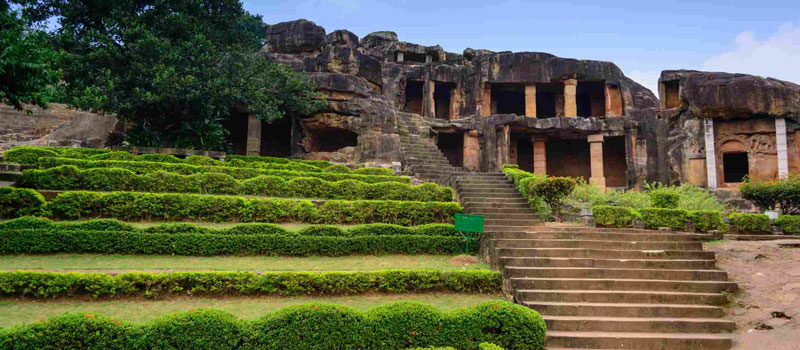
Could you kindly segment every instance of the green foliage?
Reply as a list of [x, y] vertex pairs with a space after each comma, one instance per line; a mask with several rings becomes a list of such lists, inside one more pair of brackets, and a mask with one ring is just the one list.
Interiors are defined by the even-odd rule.
[[634, 219], [641, 219], [641, 215], [633, 209], [628, 207], [620, 207], [604, 205], [599, 205], [592, 208], [593, 217], [594, 217], [598, 225], [605, 226], [627, 227], [631, 225]]
[[661, 189], [653, 191], [648, 192], [652, 203], [655, 208], [676, 209], [678, 205], [680, 199], [680, 195], [671, 191]]
[[764, 214], [744, 213], [734, 213], [729, 215], [729, 219], [731, 220], [733, 226], [738, 232], [755, 233], [769, 233], [772, 231], [771, 226], [771, 222], [768, 216]]
[[38, 165], [38, 159], [44, 157], [56, 157], [60, 155], [54, 151], [38, 147], [18, 146], [10, 149], [4, 153], [3, 158], [5, 162], [27, 165]]
[[182, 160], [173, 155], [169, 154], [162, 154], [155, 153], [151, 154], [143, 154], [136, 157], [134, 159], [141, 161], [153, 162], [168, 163], [182, 163]]
[[530, 193], [542, 199], [549, 207], [554, 217], [561, 219], [561, 210], [564, 201], [567, 197], [572, 192], [575, 187], [576, 183], [574, 179], [563, 177], [550, 177], [542, 181], [538, 182], [529, 183]]
[[30, 215], [37, 215], [46, 214], [45, 207], [45, 199], [41, 194], [31, 189], [8, 187], [0, 187], [0, 218], [12, 218]]
[[682, 230], [686, 229], [686, 224], [689, 217], [688, 211], [681, 209], [648, 208], [647, 208], [639, 209], [645, 228], [656, 229], [662, 227], [668, 227], [673, 229]]
[[60, 25], [53, 34], [52, 43], [61, 53], [58, 65], [63, 73], [66, 96], [71, 104], [82, 109], [107, 112], [134, 126], [125, 133], [127, 142], [139, 146], [168, 147], [222, 150], [229, 148], [223, 123], [233, 116], [235, 106], [243, 106], [260, 120], [269, 121], [282, 118], [286, 115], [310, 115], [322, 105], [311, 81], [304, 75], [254, 54], [254, 47], [264, 40], [264, 25], [260, 18], [247, 13], [239, 0], [202, 1], [177, 0], [168, 2], [148, 1], [131, 4], [122, 2], [23, 1], [23, 10], [39, 15], [38, 20], [57, 18]]
[[530, 207], [536, 209], [541, 218], [545, 218], [549, 217], [549, 208], [542, 199], [531, 191], [535, 184], [539, 183], [547, 179], [547, 175], [529, 173], [518, 169], [518, 165], [506, 164], [503, 167], [503, 171], [506, 178], [511, 179], [515, 186], [522, 196], [528, 200]]
[[244, 327], [244, 323], [230, 314], [220, 310], [206, 309], [201, 309], [164, 316], [153, 321], [141, 328], [141, 336], [137, 340], [138, 345], [150, 349], [238, 349], [241, 342], [247, 331]]
[[[102, 153], [94, 155], [88, 157], [89, 160], [134, 160], [137, 158], [130, 153], [119, 151], [112, 152]], [[65, 157], [68, 158], [74, 158], [72, 157]], [[38, 160], [37, 162], [36, 164], [38, 164]]]
[[[83, 350], [87, 349], [98, 350], [126, 350], [132, 348], [128, 341], [133, 330], [131, 326], [109, 317], [92, 313], [70, 313], [53, 317], [44, 321], [10, 329], [4, 338], [0, 334], [0, 348], [20, 350]], [[98, 277], [98, 281], [103, 279]]]
[[10, 9], [6, 1], [2, 1], [0, 7], [0, 49], [0, 103], [8, 104], [19, 110], [23, 110], [23, 104], [31, 104], [45, 108], [53, 95], [51, 88], [58, 83], [59, 77], [57, 69], [51, 63], [57, 59], [58, 55], [48, 42], [46, 33], [35, 28], [26, 16], [22, 16], [17, 12]]
[[696, 211], [689, 211], [689, 218], [692, 222], [694, 227], [697, 231], [704, 232], [715, 230], [726, 231], [728, 226], [723, 222], [721, 213], [717, 211], [707, 210], [698, 210]]
[[794, 174], [783, 180], [761, 181], [747, 181], [738, 188], [743, 198], [752, 201], [763, 210], [780, 208], [784, 215], [793, 215], [800, 214], [800, 175]]
[[374, 175], [391, 176], [395, 174], [392, 169], [385, 168], [369, 167], [364, 167], [353, 170], [353, 173], [357, 174], [366, 175]]
[[493, 302], [485, 302], [470, 308], [454, 311], [455, 318], [454, 327], [449, 329], [448, 333], [452, 334], [452, 341], [448, 343], [459, 349], [473, 349], [476, 343], [489, 342], [501, 346], [506, 349], [543, 349], [545, 338], [545, 323], [537, 312], [528, 312], [524, 306], [509, 303]]
[[303, 236], [322, 236], [339, 237], [348, 236], [349, 232], [337, 226], [329, 225], [318, 225], [316, 226], [312, 226], [301, 229], [298, 233]]
[[784, 233], [791, 234], [795, 234], [800, 233], [800, 216], [796, 215], [784, 215], [779, 217], [779, 218], [775, 220], [775, 224], [780, 226], [783, 230]]
[[503, 348], [494, 344], [490, 343], [482, 343], [480, 344], [479, 345], [479, 350], [504, 350]]
[[184, 162], [189, 164], [207, 166], [220, 166], [224, 165], [224, 163], [210, 157], [198, 155], [192, 155], [185, 158]]
[[335, 164], [328, 167], [324, 170], [325, 172], [338, 173], [351, 173], [352, 171], [350, 168], [344, 165], [339, 164]]
[[0, 297], [51, 298], [89, 296], [96, 298], [146, 296], [151, 298], [181, 295], [249, 295], [253, 296], [266, 295], [292, 296], [301, 295], [331, 295], [358, 294], [372, 292], [397, 293], [426, 292], [494, 293], [501, 291], [501, 273], [485, 270], [459, 270], [449, 271], [421, 270], [383, 270], [364, 272], [324, 272], [320, 273], [302, 272], [206, 272], [124, 273], [113, 275], [102, 273], [76, 273], [34, 272], [26, 271], [0, 272]]

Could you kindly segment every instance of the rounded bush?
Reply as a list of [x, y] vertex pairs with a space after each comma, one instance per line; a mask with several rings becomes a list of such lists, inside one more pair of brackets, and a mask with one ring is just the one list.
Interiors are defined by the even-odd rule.
[[137, 161], [157, 162], [166, 163], [182, 163], [181, 159], [169, 154], [161, 154], [156, 153], [152, 154], [143, 154], [135, 157]]
[[348, 229], [350, 236], [368, 236], [391, 235], [407, 235], [416, 234], [414, 229], [398, 225], [377, 223], [375, 224], [369, 224], [354, 226]]
[[238, 349], [244, 333], [244, 324], [231, 314], [220, 310], [208, 309], [201, 309], [166, 316], [159, 318], [145, 326], [142, 331], [143, 335], [139, 340], [141, 346], [148, 349], [172, 349], [176, 350], [189, 349]]
[[142, 231], [146, 233], [159, 234], [211, 234], [216, 232], [209, 228], [201, 227], [193, 224], [185, 223], [163, 223], [146, 228]]
[[235, 194], [239, 193], [239, 182], [230, 175], [219, 173], [201, 173], [193, 175], [196, 179], [196, 182], [200, 189], [201, 193], [216, 194]]
[[329, 225], [314, 225], [301, 229], [298, 233], [299, 235], [306, 236], [349, 236], [350, 233], [337, 226]]
[[364, 331], [365, 320], [362, 314], [349, 307], [317, 303], [286, 307], [253, 322], [253, 348], [276, 350], [363, 350], [368, 335]]
[[93, 168], [80, 171], [81, 189], [88, 190], [113, 191], [127, 191], [135, 189], [137, 182], [137, 178], [135, 173], [129, 170], [117, 168]]
[[780, 226], [785, 234], [795, 234], [800, 233], [800, 216], [796, 215], [784, 215], [779, 217], [779, 218], [775, 220], [775, 224]]
[[460, 236], [460, 233], [456, 232], [453, 224], [441, 224], [436, 223], [432, 224], [428, 224], [420, 225], [413, 227], [414, 234], [418, 235], [429, 236]]
[[192, 175], [184, 175], [160, 170], [154, 172], [142, 174], [139, 183], [138, 190], [148, 192], [163, 192], [186, 193], [195, 193], [200, 192], [197, 176]]
[[39, 215], [44, 213], [46, 203], [44, 197], [38, 192], [31, 189], [24, 188], [2, 187], [0, 190], [0, 218], [13, 218], [30, 215]]
[[133, 225], [114, 219], [93, 219], [85, 222], [60, 222], [55, 224], [56, 228], [60, 229], [75, 230], [111, 231], [136, 231], [137, 229]]
[[23, 146], [16, 147], [13, 147], [4, 153], [3, 158], [5, 162], [27, 165], [38, 165], [39, 158], [50, 157], [59, 157], [59, 153], [52, 150], [37, 147]]
[[351, 171], [355, 174], [368, 175], [374, 175], [391, 176], [395, 175], [392, 169], [385, 168], [369, 167], [363, 167]]
[[280, 177], [276, 176], [268, 176], [260, 176], [246, 180], [241, 183], [241, 189], [244, 194], [267, 196], [279, 196], [285, 194], [287, 190], [287, 181]]
[[112, 318], [91, 313], [71, 313], [53, 317], [45, 321], [21, 327], [11, 329], [6, 335], [7, 344], [0, 344], [1, 348], [20, 350], [111, 350], [117, 349], [124, 350], [130, 349], [127, 340], [131, 327]]
[[734, 213], [729, 215], [729, 217], [734, 227], [738, 232], [753, 233], [767, 233], [771, 232], [771, 222], [768, 216], [764, 214], [748, 213]]
[[290, 231], [288, 231], [282, 227], [274, 224], [264, 223], [246, 223], [242, 224], [239, 224], [228, 229], [223, 231], [223, 233], [233, 235], [267, 235], [286, 234], [290, 234]]
[[649, 193], [650, 200], [655, 208], [673, 209], [677, 209], [680, 198], [680, 195], [674, 191], [666, 188], [657, 189]]
[[300, 177], [289, 180], [286, 185], [287, 191], [288, 194], [293, 197], [304, 198], [328, 198], [332, 190], [332, 184], [319, 178], [307, 177]]
[[32, 169], [23, 170], [21, 178], [17, 182], [17, 187], [22, 187], [49, 190], [70, 190], [79, 189], [81, 185], [81, 181], [80, 177], [81, 171], [77, 167], [69, 165], [63, 165], [56, 167], [42, 170]]
[[344, 165], [340, 164], [336, 164], [325, 168], [323, 171], [325, 172], [332, 173], [351, 173], [352, 171], [350, 168]]
[[110, 152], [93, 155], [88, 157], [87, 159], [92, 160], [134, 160], [135, 156], [127, 152], [119, 151], [113, 151], [115, 152]]
[[366, 190], [370, 185], [360, 181], [354, 180], [343, 180], [341, 181], [337, 181], [332, 184], [332, 198], [341, 199], [359, 199], [364, 197]]
[[450, 344], [459, 349], [474, 349], [477, 343], [489, 342], [498, 345], [507, 350], [517, 350], [540, 349], [544, 347], [546, 325], [540, 315], [535, 311], [526, 307], [502, 301], [488, 301], [469, 308], [455, 311], [451, 315], [451, 322], [447, 322], [448, 332], [455, 341]]
[[28, 229], [45, 229], [53, 227], [54, 222], [48, 219], [34, 216], [24, 216], [6, 221], [0, 223], [0, 230]]
[[185, 158], [183, 162], [194, 165], [207, 166], [220, 166], [224, 164], [217, 160], [210, 157], [198, 155], [192, 155]]
[[448, 344], [448, 339], [444, 338], [446, 318], [442, 312], [435, 308], [428, 305], [416, 302], [399, 302], [375, 307], [366, 312], [364, 316], [371, 332], [367, 338], [367, 349], [401, 349], [410, 345], [417, 346], [432, 346]]

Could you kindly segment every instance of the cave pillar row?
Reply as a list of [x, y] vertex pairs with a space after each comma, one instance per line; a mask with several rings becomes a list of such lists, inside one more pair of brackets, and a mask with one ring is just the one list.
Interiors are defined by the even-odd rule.
[[786, 128], [786, 123], [784, 118], [775, 118], [776, 141], [776, 145], [778, 164], [778, 174], [780, 179], [784, 179], [788, 177], [789, 173], [788, 160], [788, 152]]
[[525, 115], [528, 117], [537, 117], [536, 104], [536, 84], [525, 84]]
[[576, 91], [577, 85], [577, 79], [568, 79], [564, 81], [564, 117], [577, 117]]
[[709, 189], [716, 189], [718, 186], [718, 182], [716, 168], [716, 164], [715, 141], [713, 125], [713, 119], [709, 118], [704, 118], [704, 131], [706, 163], [707, 183]]
[[478, 171], [480, 168], [480, 142], [478, 130], [470, 130], [464, 133], [463, 152], [463, 167], [469, 171]]
[[601, 189], [605, 191], [606, 185], [604, 174], [604, 168], [603, 149], [604, 135], [602, 134], [593, 134], [588, 137], [588, 141], [590, 146], [590, 165], [591, 173], [590, 182]]
[[253, 155], [257, 156], [260, 155], [261, 145], [261, 121], [251, 114], [252, 115], [248, 115], [247, 131], [246, 150], [246, 155]]
[[533, 150], [533, 169], [535, 174], [539, 174], [546, 175], [546, 138], [543, 136], [532, 136]]

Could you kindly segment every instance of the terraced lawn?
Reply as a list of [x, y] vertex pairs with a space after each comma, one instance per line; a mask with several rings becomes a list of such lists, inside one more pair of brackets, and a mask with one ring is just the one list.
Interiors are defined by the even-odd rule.
[[498, 294], [484, 295], [435, 293], [437, 294], [374, 294], [354, 296], [328, 297], [292, 297], [288, 298], [272, 297], [260, 297], [256, 298], [244, 297], [217, 299], [187, 297], [165, 300], [122, 300], [87, 302], [77, 301], [32, 301], [0, 300], [0, 328], [32, 323], [48, 317], [55, 316], [68, 312], [92, 312], [105, 314], [120, 319], [136, 323], [141, 323], [149, 321], [165, 314], [201, 308], [215, 308], [224, 310], [244, 319], [254, 319], [282, 307], [313, 302], [320, 302], [350, 306], [360, 310], [366, 310], [381, 304], [402, 301], [417, 301], [427, 303], [446, 311], [471, 305], [490, 300], [502, 300], [503, 296]]

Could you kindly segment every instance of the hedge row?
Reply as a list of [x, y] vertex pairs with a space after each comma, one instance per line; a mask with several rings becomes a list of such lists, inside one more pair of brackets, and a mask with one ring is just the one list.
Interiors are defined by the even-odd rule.
[[102, 168], [115, 168], [126, 169], [139, 174], [146, 174], [161, 171], [185, 175], [204, 173], [220, 173], [229, 175], [238, 180], [244, 180], [266, 175], [271, 176], [277, 176], [285, 179], [299, 177], [315, 177], [330, 181], [349, 180], [356, 180], [369, 183], [384, 182], [410, 182], [410, 177], [400, 176], [367, 175], [347, 173], [298, 171], [270, 168], [252, 168], [224, 166], [201, 166], [188, 164], [155, 162], [114, 160], [102, 160], [96, 161], [79, 159], [43, 157], [39, 159], [39, 169], [46, 169], [53, 168], [64, 165], [71, 165], [81, 169]]
[[[257, 234], [167, 233], [146, 231], [80, 230], [20, 229], [0, 230], [0, 252], [5, 254], [78, 253], [171, 255], [198, 256], [233, 255], [309, 256], [313, 255], [338, 256], [357, 254], [457, 254], [463, 252], [465, 244], [461, 236], [415, 235], [371, 235], [329, 236], [322, 234]], [[473, 244], [469, 246], [471, 254], [477, 251], [477, 246]]]
[[87, 273], [73, 272], [67, 273], [22, 271], [0, 272], [0, 297], [55, 298], [89, 296], [95, 298], [119, 298], [145, 296], [149, 298], [183, 295], [223, 296], [238, 295], [256, 296], [341, 295], [361, 294], [371, 292], [394, 293], [429, 292], [485, 293], [500, 293], [502, 281], [500, 273], [487, 270], [381, 270], [364, 272], [207, 272], [124, 273], [115, 275], [100, 273]]
[[200, 173], [185, 175], [160, 171], [139, 175], [129, 170], [117, 168], [101, 168], [79, 169], [71, 164], [40, 170], [33, 169], [25, 170], [16, 186], [48, 190], [138, 191], [143, 192], [162, 192], [258, 195], [275, 197], [304, 198], [394, 200], [437, 201], [453, 201], [452, 189], [432, 183], [417, 185], [396, 182], [368, 183], [355, 180], [328, 181], [314, 177], [303, 177], [286, 180], [277, 176], [262, 176], [240, 181], [229, 175], [222, 173]]
[[228, 154], [226, 157], [226, 162], [239, 161], [248, 162], [246, 163], [257, 162], [270, 163], [285, 164], [291, 162], [298, 162], [302, 163], [316, 166], [321, 168], [325, 168], [331, 166], [330, 162], [321, 160], [299, 160], [279, 157], [259, 156], [242, 155]]
[[267, 223], [245, 223], [222, 229], [209, 228], [189, 223], [165, 223], [143, 228], [137, 228], [130, 224], [113, 219], [95, 219], [79, 222], [57, 222], [44, 218], [25, 216], [0, 223], [0, 230], [43, 230], [56, 232], [71, 231], [122, 231], [165, 234], [204, 234], [227, 235], [288, 235], [350, 237], [357, 236], [405, 236], [409, 235], [424, 236], [460, 236], [452, 224], [429, 224], [410, 227], [390, 224], [365, 224], [344, 228], [328, 225], [313, 225], [296, 232], [287, 230], [280, 226]]
[[85, 158], [91, 156], [111, 152], [106, 149], [80, 148], [57, 147], [39, 146], [15, 146], [4, 153], [3, 158], [6, 162], [28, 165], [38, 165], [38, 158], [50, 157]]
[[795, 234], [800, 233], [800, 216], [796, 215], [783, 215], [778, 218], [775, 222], [775, 224], [781, 227], [784, 233], [791, 234]]
[[631, 208], [601, 205], [592, 208], [593, 216], [598, 224], [604, 226], [614, 226], [621, 227], [633, 225], [633, 220], [640, 219], [643, 223], [645, 228], [654, 229], [662, 227], [667, 227], [679, 230], [685, 229], [688, 222], [691, 222], [696, 230], [702, 232], [707, 232], [713, 230], [726, 230], [728, 227], [724, 223], [720, 212], [712, 211], [689, 211], [681, 209], [651, 208], [645, 208], [637, 211]]
[[731, 223], [735, 229], [739, 232], [765, 233], [769, 233], [772, 231], [771, 222], [768, 216], [764, 214], [744, 213], [734, 213], [729, 216]]
[[231, 314], [218, 310], [198, 310], [168, 315], [143, 325], [134, 325], [101, 315], [89, 313], [75, 313], [54, 317], [42, 322], [14, 328], [0, 333], [0, 347], [21, 350], [34, 349], [59, 350], [96, 349], [116, 350], [143, 349], [202, 349], [327, 350], [399, 350], [414, 347], [433, 347], [450, 346], [464, 350], [496, 350], [498, 346], [511, 350], [541, 350], [544, 346], [546, 328], [540, 314], [528, 308], [503, 301], [489, 301], [480, 304], [446, 313], [425, 304], [406, 302], [381, 305], [362, 313], [346, 306], [317, 303], [286, 307], [252, 321], [239, 320]]

